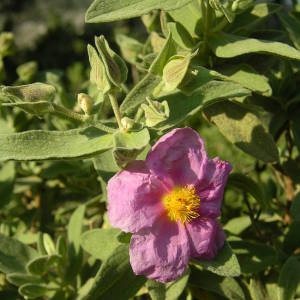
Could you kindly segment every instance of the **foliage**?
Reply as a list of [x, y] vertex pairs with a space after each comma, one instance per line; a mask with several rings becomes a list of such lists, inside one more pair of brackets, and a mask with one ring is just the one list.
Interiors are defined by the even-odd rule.
[[[300, 223], [300, 92], [300, 23], [299, 4], [288, 5], [284, 2], [196, 0], [128, 0], [118, 1], [96, 0], [86, 9], [85, 22], [98, 25], [87, 25], [78, 31], [62, 17], [50, 15], [43, 34], [26, 48], [17, 29], [18, 10], [26, 10], [26, 4], [4, 1], [0, 8], [0, 79], [0, 299], [6, 299], [146, 299], [270, 299], [286, 300], [300, 298], [300, 240], [298, 230]], [[131, 235], [110, 227], [106, 214], [106, 186], [108, 179], [134, 159], [144, 159], [150, 148], [161, 135], [173, 127], [193, 126], [204, 139], [209, 154], [230, 162], [233, 166], [224, 197], [221, 220], [228, 240], [213, 261], [192, 260], [187, 271], [182, 278], [164, 285], [133, 274], [129, 262], [128, 249]]]

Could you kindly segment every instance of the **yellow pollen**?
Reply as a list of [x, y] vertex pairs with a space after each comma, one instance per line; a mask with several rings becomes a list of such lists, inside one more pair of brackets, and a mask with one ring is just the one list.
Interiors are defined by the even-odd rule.
[[200, 205], [200, 197], [196, 193], [194, 186], [186, 185], [188, 186], [174, 188], [171, 192], [164, 196], [162, 200], [170, 220], [175, 222], [180, 221], [184, 225], [186, 221], [189, 223], [194, 219], [200, 216], [198, 212]]

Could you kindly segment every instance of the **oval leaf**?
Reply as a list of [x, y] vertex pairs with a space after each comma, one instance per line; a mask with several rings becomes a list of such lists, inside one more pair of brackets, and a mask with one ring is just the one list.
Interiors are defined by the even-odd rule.
[[245, 54], [254, 53], [262, 53], [280, 56], [287, 58], [292, 59], [300, 60], [300, 51], [288, 45], [283, 43], [256, 39], [250, 38], [246, 38], [229, 34], [223, 33], [215, 33], [209, 40], [209, 44], [211, 48], [217, 57], [226, 58], [230, 58]]
[[86, 252], [90, 253], [94, 257], [101, 260], [106, 260], [120, 244], [117, 238], [120, 232], [120, 230], [112, 228], [108, 228], [106, 229], [102, 228], [100, 229], [96, 229], [85, 232], [81, 237], [81, 245]]
[[250, 110], [246, 107], [234, 102], [226, 101], [221, 101], [207, 107], [204, 111], [206, 115], [212, 122], [216, 124], [220, 131], [226, 138], [240, 149], [256, 158], [266, 162], [273, 162], [278, 160], [278, 150], [272, 136], [267, 132], [259, 118]]
[[16, 272], [19, 273], [26, 273], [26, 264], [33, 258], [37, 257], [38, 253], [32, 248], [26, 245], [15, 239], [0, 234], [0, 271], [6, 273]]
[[282, 268], [279, 276], [278, 287], [279, 287], [278, 292], [278, 299], [281, 300], [290, 300], [294, 299], [298, 285], [300, 282], [300, 264], [299, 260], [295, 257], [291, 256], [285, 263]]
[[116, 248], [115, 250], [107, 259], [102, 265], [99, 270], [95, 277], [94, 282], [87, 296], [82, 299], [85, 300], [92, 300], [96, 299], [99, 300], [114, 299], [123, 300], [127, 300], [135, 295], [145, 282], [147, 280], [141, 276], [137, 276], [133, 273], [130, 265], [128, 251], [129, 251], [128, 246], [123, 244]]
[[45, 131], [39, 130], [8, 134], [0, 134], [0, 160], [6, 160], [10, 159], [15, 160], [38, 160], [61, 159], [84, 158], [93, 156], [111, 148], [113, 140], [110, 134], [104, 134], [100, 129], [91, 126], [86, 128], [76, 129], [65, 131]]
[[231, 277], [240, 276], [241, 272], [240, 266], [238, 261], [230, 246], [226, 241], [223, 247], [218, 254], [213, 260], [205, 261], [193, 260], [193, 264], [200, 267], [210, 271], [218, 275], [222, 276]]
[[85, 19], [87, 23], [93, 23], [108, 22], [140, 16], [148, 13], [153, 10], [159, 9], [166, 10], [174, 10], [179, 8], [187, 4], [193, 0], [176, 0], [178, 1], [170, 0], [161, 1], [153, 0], [121, 0], [123, 1], [115, 0], [95, 0], [92, 4], [87, 11]]

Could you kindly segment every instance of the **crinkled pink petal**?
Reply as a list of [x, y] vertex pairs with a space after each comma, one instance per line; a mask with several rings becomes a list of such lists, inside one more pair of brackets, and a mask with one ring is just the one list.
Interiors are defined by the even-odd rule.
[[208, 218], [204, 219], [199, 218], [191, 223], [187, 223], [186, 225], [187, 234], [189, 238], [190, 244], [191, 257], [201, 259], [211, 259], [215, 257], [219, 249], [223, 246], [225, 239], [225, 234], [217, 220]]
[[163, 205], [161, 201], [161, 197], [166, 191], [162, 181], [158, 180], [157, 177], [151, 174], [143, 161], [135, 161], [124, 170], [118, 173], [110, 179], [107, 186], [108, 206], [108, 217], [112, 226], [120, 228], [124, 231], [133, 233], [145, 228], [152, 227], [154, 223], [161, 215], [164, 211]]
[[202, 140], [197, 132], [190, 128], [179, 128], [171, 131], [159, 139], [147, 156], [146, 163], [150, 170], [161, 178], [167, 177], [173, 182], [173, 186], [184, 186], [188, 184], [196, 184], [204, 175], [205, 177], [206, 164], [209, 158], [206, 153], [203, 140]]
[[187, 268], [188, 262], [190, 257], [189, 244], [188, 238], [184, 227], [177, 223], [164, 220], [159, 223], [155, 224], [155, 227], [145, 232], [141, 232], [133, 234], [130, 244], [130, 263], [135, 274], [140, 275], [144, 275], [149, 278], [164, 283], [174, 280], [181, 276]]
[[199, 194], [201, 201], [199, 214], [203, 217], [216, 217], [220, 215], [220, 210], [222, 202], [224, 191], [228, 176], [231, 170], [231, 166], [227, 161], [222, 161], [216, 157], [207, 164], [206, 172], [207, 176], [200, 181], [199, 182], [196, 187], [197, 193]]

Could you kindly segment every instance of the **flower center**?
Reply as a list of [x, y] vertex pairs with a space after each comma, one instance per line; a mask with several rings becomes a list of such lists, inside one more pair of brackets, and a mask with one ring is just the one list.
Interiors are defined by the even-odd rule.
[[162, 200], [167, 212], [168, 217], [172, 221], [180, 221], [184, 225], [186, 221], [189, 223], [194, 219], [200, 216], [198, 211], [200, 204], [200, 197], [196, 193], [194, 186], [186, 185], [188, 186], [174, 188], [171, 192], [164, 196]]

